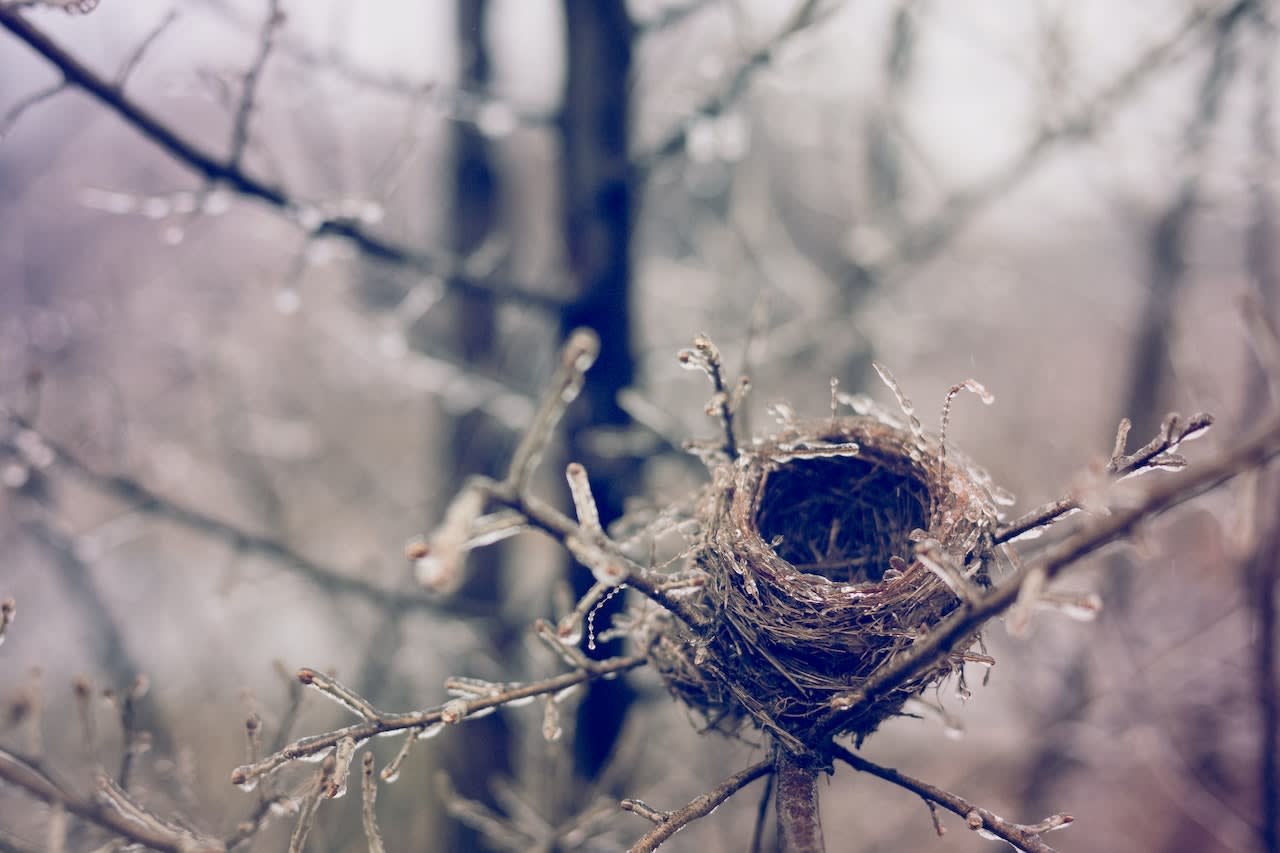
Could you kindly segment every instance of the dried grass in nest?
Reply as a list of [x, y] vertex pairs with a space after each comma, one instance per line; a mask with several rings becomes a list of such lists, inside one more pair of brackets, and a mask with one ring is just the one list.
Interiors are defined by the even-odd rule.
[[[793, 427], [743, 452], [739, 459], [716, 470], [699, 518], [707, 535], [695, 561], [707, 575], [701, 604], [712, 618], [709, 627], [654, 646], [654, 662], [676, 696], [706, 717], [709, 727], [735, 733], [746, 722], [768, 731], [793, 753], [821, 749], [821, 741], [831, 735], [832, 698], [855, 691], [877, 669], [959, 605], [956, 593], [916, 557], [916, 541], [933, 539], [976, 586], [989, 583], [983, 563], [989, 556], [996, 513], [985, 474], [952, 452], [943, 453], [937, 441], [881, 415], [856, 415]], [[835, 726], [834, 733], [853, 733], [860, 739], [900, 710], [905, 700], [952, 673], [959, 661], [948, 658]]]

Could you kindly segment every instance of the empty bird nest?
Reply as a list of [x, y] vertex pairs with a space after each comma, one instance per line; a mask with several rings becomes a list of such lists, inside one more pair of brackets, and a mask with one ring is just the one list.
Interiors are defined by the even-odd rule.
[[733, 732], [753, 723], [794, 753], [819, 752], [832, 734], [854, 734], [859, 740], [901, 709], [905, 701], [954, 672], [964, 661], [958, 651], [884, 695], [840, 714], [838, 697], [856, 694], [866, 679], [957, 607], [964, 587], [986, 587], [997, 511], [989, 479], [982, 471], [923, 431], [908, 409], [908, 424], [884, 412], [867, 409], [863, 413], [790, 426], [718, 465], [698, 511], [703, 535], [692, 561], [706, 574], [699, 608], [708, 616], [706, 626], [680, 629], [650, 650], [655, 664], [675, 696], [704, 716], [710, 728]]

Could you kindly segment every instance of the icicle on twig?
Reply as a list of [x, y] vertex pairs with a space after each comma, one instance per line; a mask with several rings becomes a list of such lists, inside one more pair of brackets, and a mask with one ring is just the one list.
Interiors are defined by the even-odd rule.
[[382, 714], [365, 699], [333, 678], [313, 669], [304, 668], [297, 671], [297, 679], [302, 684], [311, 687], [348, 710], [366, 720], [375, 721], [381, 718]]
[[922, 425], [915, 413], [913, 404], [888, 368], [881, 363], [872, 361], [872, 365], [883, 382], [893, 393], [903, 414], [907, 418], [910, 431], [918, 443], [924, 444], [924, 434]]
[[369, 849], [369, 853], [384, 853], [385, 849], [377, 823], [376, 810], [377, 783], [374, 771], [374, 755], [370, 752], [365, 752], [362, 761], [362, 823]]
[[447, 593], [461, 582], [463, 565], [471, 536], [472, 525], [483, 513], [487, 496], [477, 483], [468, 483], [452, 500], [440, 525], [425, 542], [411, 544], [408, 553], [413, 560], [415, 577], [420, 585], [434, 592]]
[[586, 328], [579, 328], [571, 332], [561, 352], [560, 363], [551, 387], [542, 402], [530, 426], [512, 455], [505, 483], [518, 494], [524, 492], [551, 439], [551, 435], [567, 408], [579, 395], [585, 383], [585, 373], [594, 363], [599, 354], [600, 342], [595, 332]]
[[731, 391], [725, 387], [722, 358], [718, 349], [706, 334], [700, 334], [694, 338], [693, 348], [679, 351], [677, 358], [680, 364], [687, 369], [703, 371], [712, 382], [714, 392], [707, 406], [708, 414], [719, 419], [724, 435], [723, 451], [730, 460], [737, 459], [738, 451], [733, 421], [735, 408], [745, 397], [749, 384], [740, 383]]
[[994, 396], [980, 383], [976, 379], [969, 378], [958, 384], [951, 386], [945, 397], [940, 418], [939, 441], [940, 445], [939, 458], [945, 460], [946, 452], [946, 435], [948, 427], [952, 402], [962, 391], [968, 391], [978, 396], [984, 405], [991, 406], [995, 401]]

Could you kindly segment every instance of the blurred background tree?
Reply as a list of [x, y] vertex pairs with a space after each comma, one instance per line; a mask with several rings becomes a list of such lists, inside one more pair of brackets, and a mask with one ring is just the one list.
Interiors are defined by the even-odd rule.
[[[706, 433], [703, 385], [678, 373], [671, 356], [698, 331], [709, 331], [757, 390], [749, 427], [768, 430], [767, 400], [822, 414], [833, 375], [850, 391], [866, 387], [871, 356], [890, 365], [926, 414], [952, 383], [972, 374], [998, 395], [997, 409], [957, 412], [952, 435], [1029, 507], [1084, 483], [1123, 415], [1145, 441], [1168, 408], [1214, 411], [1222, 444], [1274, 409], [1263, 336], [1248, 321], [1276, 319], [1275, 9], [1263, 2], [1022, 3], [505, 0], [360, 4], [314, 0], [134, 0], [72, 17], [54, 3], [0, 1], [0, 480], [0, 594], [18, 598], [24, 616], [0, 651], [0, 696], [13, 707], [3, 736], [81, 778], [122, 751], [115, 713], [74, 698], [77, 675], [122, 697], [138, 672], [151, 676], [134, 714], [151, 747], [132, 764], [130, 791], [224, 838], [253, 803], [225, 780], [243, 757], [243, 717], [261, 713], [267, 733], [319, 731], [337, 716], [321, 702], [292, 707], [271, 663], [330, 669], [383, 709], [437, 705], [449, 673], [511, 682], [556, 671], [527, 629], [535, 617], [556, 618], [592, 578], [531, 536], [472, 555], [466, 576], [425, 592], [414, 583], [401, 544], [436, 523], [463, 478], [503, 467], [568, 330], [585, 324], [599, 333], [603, 351], [549, 465], [543, 493], [561, 493], [564, 461], [585, 463], [607, 523], [644, 500], [660, 507], [698, 482], [681, 442]], [[1241, 495], [1207, 498], [1074, 582], [1100, 591], [1107, 608], [1094, 626], [1038, 618], [1028, 639], [989, 638], [1000, 665], [970, 703], [945, 695], [943, 720], [895, 720], [868, 744], [878, 758], [1025, 820], [1066, 809], [1078, 817], [1059, 849], [1278, 850], [1275, 484], [1260, 476]], [[530, 847], [619, 849], [644, 831], [630, 815], [598, 820], [623, 795], [680, 804], [751, 759], [750, 746], [697, 736], [654, 678], [638, 675], [593, 686], [554, 743], [542, 739], [536, 712], [508, 711], [459, 727], [417, 752], [378, 803], [388, 844], [484, 850], [498, 842], [449, 816], [433, 774], [445, 768], [459, 793], [506, 815]], [[901, 792], [846, 773], [824, 789], [828, 839], [859, 838], [858, 849], [983, 849], [995, 843], [958, 831], [939, 842], [924, 810]], [[746, 796], [672, 840], [671, 849], [742, 849], [756, 808]], [[361, 849], [358, 803], [351, 797], [321, 809], [314, 849]], [[16, 790], [0, 786], [0, 842], [41, 839], [46, 817]], [[283, 849], [289, 826], [267, 827], [253, 849]], [[94, 838], [73, 824], [72, 848]]]

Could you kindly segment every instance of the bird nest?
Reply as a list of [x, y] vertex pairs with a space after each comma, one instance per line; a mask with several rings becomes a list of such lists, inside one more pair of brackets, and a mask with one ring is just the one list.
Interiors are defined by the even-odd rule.
[[709, 617], [707, 626], [681, 629], [673, 639], [655, 645], [650, 654], [673, 694], [706, 717], [709, 727], [735, 733], [747, 722], [770, 733], [792, 752], [818, 751], [831, 734], [855, 734], [860, 740], [887, 718], [901, 713], [905, 701], [951, 674], [964, 662], [959, 654], [948, 656], [892, 691], [840, 714], [832, 700], [855, 692], [875, 672], [960, 605], [956, 584], [987, 586], [996, 510], [986, 474], [933, 439], [882, 414], [865, 414], [794, 426], [742, 452], [736, 460], [718, 466], [698, 514], [705, 535], [693, 561], [706, 574], [699, 604]]

